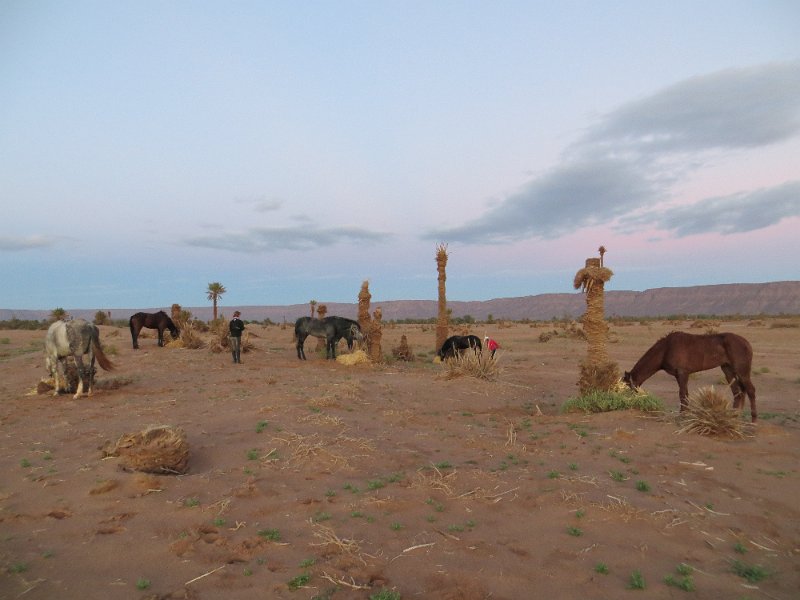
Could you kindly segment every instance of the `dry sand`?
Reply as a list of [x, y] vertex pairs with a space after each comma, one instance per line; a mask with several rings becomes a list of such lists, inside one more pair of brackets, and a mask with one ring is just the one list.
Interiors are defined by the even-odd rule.
[[[290, 328], [247, 326], [256, 347], [236, 366], [227, 353], [157, 347], [152, 332], [134, 352], [127, 330], [101, 326], [101, 338], [118, 370], [98, 373], [98, 385], [92, 398], [30, 394], [45, 373], [42, 349], [44, 331], [0, 331], [0, 599], [297, 598], [365, 599], [387, 589], [409, 599], [626, 598], [798, 598], [800, 587], [800, 327], [786, 319], [713, 323], [715, 329], [740, 333], [752, 341], [760, 420], [754, 436], [736, 442], [677, 433], [674, 411], [660, 416], [623, 412], [592, 415], [559, 413], [562, 403], [574, 393], [586, 342], [553, 325], [476, 326], [471, 333], [493, 335], [503, 346], [498, 359], [503, 370], [498, 381], [442, 378], [443, 367], [432, 362], [435, 329], [416, 326], [385, 328], [382, 344], [387, 355], [405, 333], [418, 361], [346, 367], [314, 354], [315, 340], [307, 340], [308, 362], [297, 360]], [[156, 475], [121, 471], [117, 459], [103, 457], [101, 446], [150, 425], [171, 425], [184, 429], [191, 451], [187, 475]], [[612, 324], [608, 356], [626, 370], [660, 336], [674, 329], [700, 332], [686, 322]], [[677, 384], [661, 372], [643, 384], [671, 410], [677, 411]], [[723, 384], [720, 370], [692, 377], [689, 388]], [[684, 563], [692, 568], [693, 593], [665, 583], [685, 580], [676, 570]], [[733, 571], [736, 564], [761, 567], [765, 578], [750, 582]], [[634, 571], [642, 575], [646, 592], [628, 589]], [[560, 334], [543, 344], [539, 335], [555, 328]]]

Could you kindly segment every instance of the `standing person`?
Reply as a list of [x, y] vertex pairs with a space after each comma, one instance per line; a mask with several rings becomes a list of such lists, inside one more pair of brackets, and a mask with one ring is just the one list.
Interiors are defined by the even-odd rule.
[[494, 339], [489, 338], [489, 336], [485, 336], [484, 341], [486, 347], [491, 353], [489, 357], [494, 358], [496, 350], [501, 347]]
[[245, 328], [243, 321], [239, 318], [241, 314], [238, 310], [233, 313], [233, 319], [229, 322], [230, 342], [232, 355], [234, 364], [241, 364], [240, 356], [241, 348], [241, 338], [242, 332]]

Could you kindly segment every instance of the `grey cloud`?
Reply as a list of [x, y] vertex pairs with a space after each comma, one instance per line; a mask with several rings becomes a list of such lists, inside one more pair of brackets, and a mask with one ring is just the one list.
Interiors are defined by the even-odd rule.
[[354, 227], [341, 227], [322, 229], [306, 226], [287, 228], [255, 228], [239, 233], [225, 233], [213, 236], [203, 236], [187, 239], [184, 243], [190, 246], [226, 250], [243, 253], [268, 253], [286, 250], [296, 250], [305, 251], [328, 247], [339, 244], [358, 242], [377, 242], [386, 238], [386, 233], [378, 233]]
[[10, 236], [0, 236], [0, 251], [22, 251], [40, 248], [52, 247], [55, 243], [55, 239], [44, 236], [14, 237]]
[[657, 201], [659, 192], [634, 166], [624, 161], [603, 158], [591, 161], [576, 161], [559, 167], [542, 177], [533, 181], [515, 194], [510, 196], [500, 205], [468, 224], [423, 235], [423, 239], [440, 239], [470, 243], [504, 243], [529, 237], [554, 238], [580, 228], [605, 222], [625, 215], [639, 208], [640, 203]]
[[629, 103], [610, 113], [579, 142], [578, 149], [594, 151], [598, 145], [610, 152], [656, 153], [693, 152], [718, 149], [757, 147], [786, 140], [800, 132], [800, 61], [739, 69], [733, 69], [691, 78], [668, 87], [649, 97]]
[[649, 215], [643, 215], [641, 220], [665, 230], [671, 231], [678, 237], [709, 232], [717, 232], [723, 234], [731, 234], [752, 231], [778, 224], [782, 219], [800, 216], [800, 181], [792, 181], [776, 187], [726, 196], [709, 198], [691, 205], [674, 207], [669, 210]]
[[[800, 61], [731, 69], [682, 81], [642, 99], [628, 103], [606, 115], [565, 153], [562, 165], [532, 181], [518, 192], [507, 197], [480, 217], [463, 225], [425, 233], [421, 238], [479, 244], [510, 242], [528, 237], [551, 238], [585, 227], [605, 223], [622, 228], [645, 211], [653, 218], [652, 205], [668, 199], [673, 184], [704, 165], [710, 152], [753, 148], [783, 141], [800, 134]], [[742, 230], [748, 221], [753, 226], [764, 227], [774, 223], [768, 215], [781, 215], [780, 207], [773, 213], [752, 215], [745, 209], [756, 197], [773, 199], [777, 206], [786, 206], [776, 199], [784, 197], [785, 190], [777, 188], [752, 195], [710, 199], [694, 206], [698, 214], [708, 210], [709, 218], [697, 220], [692, 226], [705, 231]], [[654, 221], [681, 236], [687, 227], [662, 216]], [[717, 215], [730, 203], [732, 207], [726, 221]]]

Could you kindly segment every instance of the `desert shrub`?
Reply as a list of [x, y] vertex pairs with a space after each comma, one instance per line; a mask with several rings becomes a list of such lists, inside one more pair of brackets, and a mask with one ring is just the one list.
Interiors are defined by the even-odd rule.
[[569, 398], [562, 406], [561, 411], [566, 413], [571, 412], [582, 412], [591, 413], [633, 409], [646, 412], [663, 411], [664, 407], [661, 399], [640, 390], [632, 390], [620, 381], [613, 390], [606, 391], [594, 390], [579, 396]]
[[497, 358], [492, 358], [488, 352], [486, 354], [467, 351], [452, 358], [446, 359], [443, 364], [446, 366], [445, 379], [451, 379], [463, 376], [469, 376], [490, 381], [496, 380], [499, 375], [500, 371]]
[[701, 388], [689, 396], [687, 409], [682, 413], [682, 425], [678, 432], [683, 433], [690, 432], [702, 435], [738, 438], [744, 437], [744, 424], [739, 415], [739, 411], [732, 408], [728, 397], [715, 390], [713, 386]]
[[95, 314], [93, 321], [95, 325], [106, 325], [110, 324], [110, 317], [108, 313], [99, 309]]
[[169, 348], [201, 349], [206, 345], [195, 328], [194, 322], [187, 322], [180, 330], [180, 337], [176, 340], [165, 341], [165, 346]]
[[395, 359], [405, 361], [414, 361], [415, 357], [408, 343], [407, 338], [405, 334], [402, 334], [399, 346], [392, 349], [392, 355]]
[[41, 321], [37, 320], [29, 320], [13, 318], [12, 319], [0, 321], [0, 330], [44, 330], [48, 328], [50, 323], [44, 320]]
[[800, 327], [800, 322], [794, 321], [777, 321], [770, 324], [770, 329], [781, 328], [796, 328]]
[[[228, 322], [223, 316], [210, 322], [209, 330], [211, 335], [211, 340], [208, 344], [208, 348], [215, 353], [219, 353], [230, 349], [229, 332], [229, 327]], [[255, 347], [250, 338], [250, 333], [245, 329], [241, 339], [241, 352], [246, 353], [252, 351]]]

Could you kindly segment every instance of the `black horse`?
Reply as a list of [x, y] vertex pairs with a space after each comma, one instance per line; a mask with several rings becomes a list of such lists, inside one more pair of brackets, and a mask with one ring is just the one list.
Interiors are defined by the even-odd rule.
[[482, 351], [482, 344], [480, 338], [474, 335], [461, 336], [458, 335], [449, 337], [438, 351], [437, 355], [443, 360], [447, 358], [452, 358], [468, 349], [473, 349], [476, 353]]
[[341, 338], [345, 338], [349, 349], [353, 349], [353, 340], [362, 338], [360, 327], [357, 321], [337, 316], [332, 316], [321, 319], [313, 319], [309, 317], [302, 317], [296, 320], [295, 333], [297, 354], [299, 359], [305, 360], [304, 343], [309, 335], [326, 340], [326, 359], [336, 359], [336, 346]]
[[180, 333], [170, 317], [163, 311], [155, 313], [149, 313], [139, 312], [131, 316], [129, 320], [129, 324], [132, 338], [133, 349], [139, 349], [138, 338], [140, 332], [143, 327], [158, 330], [158, 346], [163, 347], [164, 343], [163, 336], [165, 328], [169, 330], [173, 339], [177, 339]]

